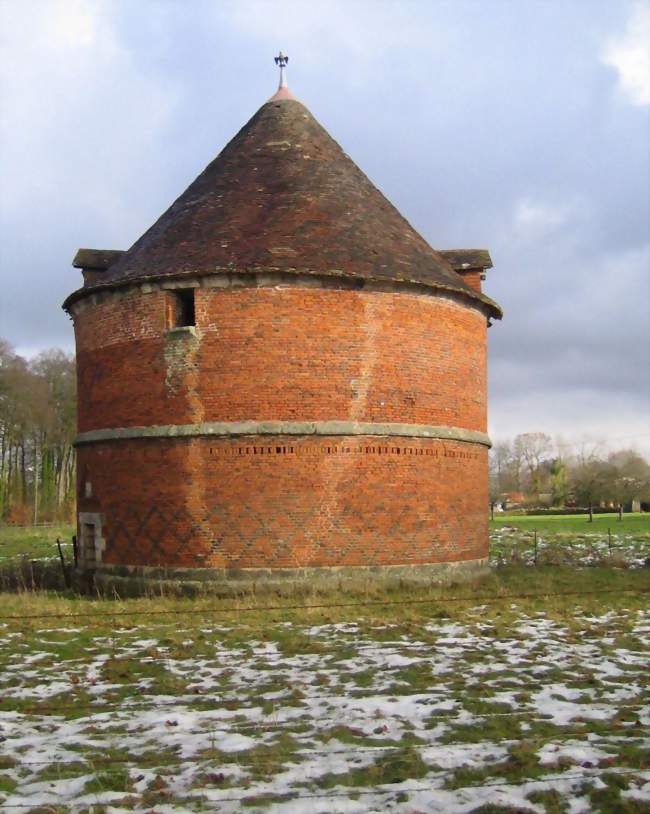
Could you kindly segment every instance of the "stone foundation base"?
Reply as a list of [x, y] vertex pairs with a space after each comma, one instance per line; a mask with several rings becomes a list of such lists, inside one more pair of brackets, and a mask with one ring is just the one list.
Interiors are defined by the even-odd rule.
[[78, 571], [75, 575], [77, 587], [110, 596], [174, 595], [183, 596], [209, 595], [226, 597], [258, 593], [292, 595], [337, 590], [365, 590], [371, 585], [387, 589], [405, 586], [422, 587], [432, 584], [444, 584], [476, 578], [488, 574], [488, 559], [483, 558], [475, 560], [432, 564], [356, 567], [333, 567], [282, 569], [169, 568], [134, 566], [103, 565], [92, 571]]

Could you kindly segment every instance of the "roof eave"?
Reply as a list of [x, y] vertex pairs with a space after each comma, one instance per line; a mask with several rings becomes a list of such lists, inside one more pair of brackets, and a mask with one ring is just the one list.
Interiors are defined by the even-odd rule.
[[79, 248], [72, 262], [73, 267], [80, 269], [86, 269], [96, 271], [106, 270], [116, 263], [125, 253], [123, 250], [91, 249], [85, 248]]
[[[242, 272], [263, 274], [275, 273], [304, 274], [310, 276], [316, 276], [359, 279], [379, 283], [395, 282], [454, 293], [480, 303], [486, 307], [487, 315], [495, 319], [502, 319], [503, 313], [499, 305], [483, 293], [462, 284], [458, 286], [449, 285], [439, 282], [426, 282], [408, 277], [393, 276], [389, 279], [368, 275], [362, 275], [346, 272], [340, 269], [325, 270], [293, 269], [270, 267], [253, 267]], [[203, 277], [221, 273], [228, 274], [237, 274], [243, 271], [228, 267], [213, 269], [209, 274], [195, 270], [186, 270], [162, 276], [157, 274], [139, 276], [135, 279], [121, 279], [85, 286], [74, 291], [63, 301], [62, 308], [70, 314], [70, 307], [76, 302], [90, 295], [108, 290], [167, 280], [175, 280], [190, 276]]]
[[493, 267], [493, 265], [489, 250], [485, 249], [436, 249], [436, 252], [446, 260], [456, 272], [471, 269], [480, 269], [484, 271]]

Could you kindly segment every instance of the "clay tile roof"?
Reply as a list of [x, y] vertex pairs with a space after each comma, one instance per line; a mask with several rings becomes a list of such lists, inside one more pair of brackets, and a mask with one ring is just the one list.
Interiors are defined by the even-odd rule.
[[120, 257], [125, 253], [119, 250], [103, 250], [80, 248], [77, 252], [72, 263], [73, 267], [81, 269], [104, 270], [115, 264]]
[[288, 94], [277, 94], [264, 105], [149, 230], [101, 275], [101, 287], [174, 276], [238, 272], [275, 271], [352, 277], [378, 281], [405, 281], [457, 291], [485, 303], [493, 316], [501, 316], [497, 304], [466, 284], [448, 261], [429, 246], [336, 143], [302, 103]]
[[464, 249], [442, 250], [437, 250], [451, 265], [455, 270], [472, 269], [487, 269], [492, 268], [492, 261], [488, 250], [482, 249]]

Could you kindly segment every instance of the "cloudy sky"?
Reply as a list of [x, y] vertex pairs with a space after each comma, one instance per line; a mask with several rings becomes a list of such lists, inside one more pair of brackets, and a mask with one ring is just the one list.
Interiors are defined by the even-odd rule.
[[491, 433], [498, 441], [524, 431], [542, 431], [574, 441], [605, 439], [613, 449], [630, 445], [650, 455], [650, 55], [650, 4], [645, 0], [149, 0], [0, 0], [0, 333], [25, 355], [53, 346], [73, 350], [72, 329], [59, 304], [81, 281], [70, 264], [77, 247], [128, 248], [274, 91], [277, 80], [272, 58], [280, 48], [290, 55], [289, 85], [368, 175], [435, 248], [488, 247], [495, 263], [485, 290], [504, 307], [505, 319], [490, 330]]

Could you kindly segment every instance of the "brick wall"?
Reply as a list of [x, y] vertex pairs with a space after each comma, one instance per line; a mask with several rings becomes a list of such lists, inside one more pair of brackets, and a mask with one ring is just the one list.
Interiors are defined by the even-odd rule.
[[465, 283], [479, 291], [482, 291], [482, 278], [484, 273], [483, 269], [469, 269], [467, 270], [459, 270], [458, 272]]
[[[441, 297], [399, 293], [290, 287], [195, 290], [197, 331], [165, 332], [168, 293], [163, 291], [112, 298], [79, 311], [75, 317], [79, 379], [79, 431], [129, 426], [246, 420], [344, 420], [451, 425], [481, 431], [486, 430], [486, 318], [478, 309]], [[104, 513], [105, 561], [118, 564], [253, 567], [414, 564], [473, 559], [487, 555], [487, 449], [475, 444], [419, 439], [265, 437], [258, 439], [161, 439], [103, 442], [78, 448], [79, 511]], [[92, 497], [86, 499], [86, 481], [91, 483]]]
[[297, 567], [420, 564], [476, 559], [487, 555], [487, 453], [485, 447], [466, 443], [415, 439], [385, 439], [355, 436], [334, 438], [265, 438], [256, 443], [251, 439], [131, 440], [79, 448], [79, 482], [91, 482], [93, 498], [80, 497], [78, 510], [104, 513], [105, 562], [116, 564], [233, 567]]
[[480, 311], [443, 298], [395, 293], [293, 288], [247, 288], [230, 290], [198, 289], [196, 293], [197, 335], [165, 332], [165, 291], [108, 301], [79, 313], [75, 319], [79, 374], [79, 430], [84, 431], [108, 427], [253, 419], [378, 421], [451, 425], [484, 431], [486, 426], [486, 319]]

